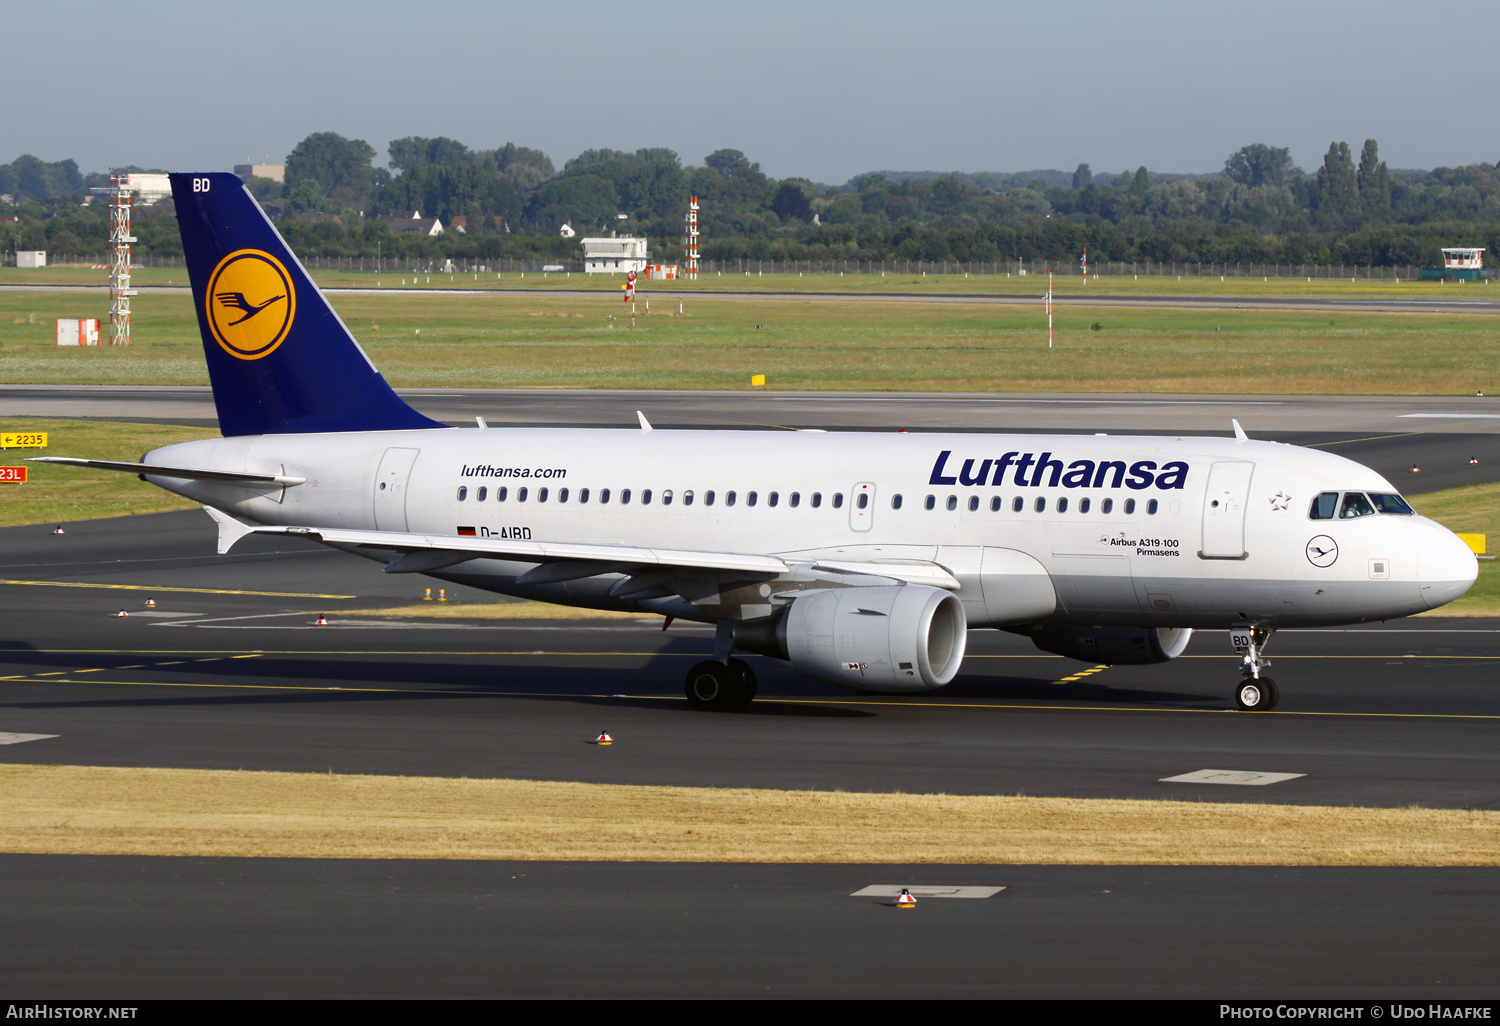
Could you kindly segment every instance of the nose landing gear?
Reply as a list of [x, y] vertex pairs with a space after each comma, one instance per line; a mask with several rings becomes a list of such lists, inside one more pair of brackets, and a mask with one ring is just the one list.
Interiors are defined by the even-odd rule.
[[1279, 700], [1279, 690], [1273, 679], [1262, 675], [1261, 671], [1271, 665], [1270, 661], [1263, 658], [1262, 653], [1274, 632], [1274, 628], [1252, 626], [1245, 628], [1235, 628], [1230, 631], [1231, 642], [1242, 657], [1242, 681], [1235, 691], [1235, 701], [1237, 708], [1243, 711], [1267, 711], [1274, 708]]

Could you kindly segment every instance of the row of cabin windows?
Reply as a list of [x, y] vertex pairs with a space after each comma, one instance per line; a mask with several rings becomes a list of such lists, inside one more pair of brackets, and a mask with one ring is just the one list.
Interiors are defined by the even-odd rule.
[[[1049, 503], [1046, 496], [1037, 496], [1033, 501], [1033, 510], [1038, 513], [1046, 512]], [[1114, 512], [1114, 498], [1106, 497], [1099, 502], [1100, 512], [1107, 515]], [[1088, 496], [1078, 499], [1077, 510], [1079, 514], [1088, 514], [1092, 507], [1092, 501]], [[1056, 499], [1054, 508], [1057, 513], [1067, 513], [1070, 507], [1070, 500], [1067, 496]], [[1015, 495], [1010, 504], [1012, 512], [1021, 513], [1025, 507], [1025, 497]], [[1000, 512], [1005, 502], [1000, 496], [992, 496], [989, 502], [989, 511]], [[1127, 498], [1123, 504], [1123, 514], [1132, 515], [1136, 512], [1137, 502], [1134, 498]], [[966, 505], [969, 512], [975, 512], [980, 509], [981, 501], [979, 496], [973, 495], [968, 498]], [[946, 510], [953, 511], [958, 510], [959, 498], [955, 495], [948, 495], [944, 503]], [[1146, 502], [1146, 514], [1155, 515], [1159, 509], [1159, 501], [1153, 498]], [[937, 507], [937, 497], [929, 494], [925, 499], [924, 506], [928, 511]], [[900, 508], [900, 495], [893, 497], [893, 508]]]
[[[538, 487], [533, 495], [529, 487], [515, 488], [514, 500], [523, 503], [533, 499], [540, 504], [554, 498], [559, 503], [568, 503], [571, 495], [569, 488]], [[655, 497], [665, 506], [679, 499], [684, 506], [693, 506], [698, 497], [693, 490], [686, 490], [677, 495], [668, 488], [655, 495], [651, 489], [642, 489], [635, 496], [641, 505], [650, 505]], [[609, 504], [613, 498], [621, 505], [631, 504], [633, 496], [632, 489], [620, 489], [616, 494], [606, 488], [599, 489], [595, 497], [600, 505]], [[494, 489], [495, 502], [506, 502], [512, 497], [506, 485]], [[723, 504], [731, 508], [739, 502], [739, 495], [735, 490], [723, 493]], [[803, 498], [801, 492], [791, 492], [787, 497], [787, 505], [792, 508], [800, 508]], [[717, 492], [710, 490], [702, 493], [702, 505], [713, 507], [718, 499]], [[1034, 511], [1041, 514], [1048, 509], [1048, 498], [1039, 495], [1033, 502]], [[777, 507], [781, 501], [781, 493], [772, 490], [765, 496], [767, 507]], [[1114, 512], [1114, 499], [1107, 497], [1100, 501], [1100, 513], [1108, 515]], [[1122, 506], [1124, 515], [1134, 515], [1138, 506], [1135, 498], [1127, 498]], [[756, 490], [745, 493], [744, 500], [747, 507], [757, 506], [761, 496]], [[1067, 513], [1070, 507], [1070, 498], [1061, 496], [1055, 503], [1056, 513]], [[871, 498], [866, 492], [854, 496], [855, 507], [865, 510]], [[1078, 500], [1077, 510], [1081, 515], [1091, 512], [1091, 498], [1083, 497]], [[577, 489], [576, 500], [580, 505], [590, 503], [591, 489]], [[809, 507], [820, 508], [823, 504], [823, 493], [814, 491], [809, 497]], [[486, 502], [490, 492], [486, 485], [475, 489], [475, 501]], [[1025, 498], [1016, 495], [1011, 502], [1012, 512], [1022, 512], [1025, 506]], [[971, 512], [979, 511], [981, 502], [979, 496], [969, 496], [966, 508]], [[831, 508], [840, 509], [844, 503], [844, 494], [835, 492], [830, 499]], [[989, 501], [990, 512], [1000, 512], [1003, 505], [1002, 497], [994, 496]], [[1153, 516], [1159, 511], [1159, 501], [1153, 498], [1146, 502], [1146, 513]], [[945, 508], [950, 511], [958, 510], [959, 498], [950, 494], [945, 501]], [[895, 511], [902, 508], [903, 496], [898, 493], [891, 497], [890, 505]], [[924, 504], [925, 509], [933, 510], [938, 506], [935, 495], [927, 495]], [[467, 486], [458, 486], [457, 501], [467, 501], [469, 490]]]
[[[593, 497], [602, 506], [614, 501], [621, 505], [629, 505], [634, 498], [640, 505], [650, 505], [655, 498], [662, 505], [672, 505], [676, 500], [685, 506], [693, 506], [700, 498], [692, 489], [676, 493], [668, 488], [655, 493], [649, 488], [634, 493], [628, 488], [613, 492], [607, 487], [594, 493], [588, 488], [581, 488], [574, 493], [567, 487], [554, 489], [540, 487], [533, 490], [525, 486], [516, 488], [513, 497], [509, 486], [500, 486], [494, 489], [494, 501], [499, 502], [514, 501], [524, 503], [533, 500], [541, 504], [552, 500], [564, 504], [573, 499], [580, 504], [588, 504]], [[723, 493], [722, 499], [724, 506], [733, 507], [740, 502], [740, 493], [732, 490]], [[776, 490], [765, 494], [766, 506], [777, 507], [782, 503], [782, 494]], [[720, 497], [714, 490], [701, 493], [702, 506], [714, 506]], [[797, 508], [803, 504], [803, 493], [791, 492], [786, 497], [788, 507]], [[762, 498], [758, 491], [744, 493], [744, 504], [749, 507], [757, 506]], [[823, 492], [814, 492], [807, 498], [810, 508], [820, 508], [824, 502]], [[841, 509], [844, 503], [844, 494], [835, 492], [828, 501], [832, 508]], [[489, 498], [489, 487], [480, 486], [475, 489], [475, 500], [482, 503]], [[456, 499], [461, 502], [469, 500], [468, 486], [458, 486]], [[868, 505], [869, 495], [862, 494], [856, 497], [856, 505], [862, 509]]]

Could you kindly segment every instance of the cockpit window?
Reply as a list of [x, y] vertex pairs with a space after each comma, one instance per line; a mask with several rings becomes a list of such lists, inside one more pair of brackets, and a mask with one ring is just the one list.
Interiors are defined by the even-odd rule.
[[1340, 519], [1355, 518], [1374, 514], [1375, 510], [1365, 495], [1360, 492], [1347, 492], [1344, 496], [1339, 515]]
[[1402, 497], [1396, 494], [1384, 493], [1369, 493], [1369, 498], [1377, 510], [1381, 514], [1414, 515], [1415, 511]]
[[1312, 503], [1309, 515], [1310, 519], [1317, 520], [1334, 519], [1339, 497], [1339, 492], [1324, 492], [1316, 496]]

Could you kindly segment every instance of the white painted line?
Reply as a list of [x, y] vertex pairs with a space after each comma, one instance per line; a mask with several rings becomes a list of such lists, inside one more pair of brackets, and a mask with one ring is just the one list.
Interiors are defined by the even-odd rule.
[[58, 737], [59, 735], [17, 733], [0, 732], [0, 745], [8, 745]]
[[1283, 773], [1205, 769], [1193, 772], [1165, 778], [1161, 778], [1159, 782], [1172, 782], [1261, 786], [1306, 776], [1301, 773]]
[[[945, 898], [976, 899], [989, 898], [1006, 889], [1002, 886], [948, 886], [928, 885], [906, 887], [915, 898]], [[852, 897], [899, 897], [903, 889], [902, 885], [869, 885], [851, 894]]]
[[1412, 413], [1399, 415], [1400, 418], [1429, 419], [1500, 419], [1500, 414], [1490, 413]]

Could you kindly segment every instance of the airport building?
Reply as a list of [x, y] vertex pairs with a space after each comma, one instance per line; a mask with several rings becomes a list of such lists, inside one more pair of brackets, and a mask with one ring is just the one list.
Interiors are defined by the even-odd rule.
[[252, 176], [269, 179], [283, 184], [285, 180], [285, 165], [267, 164], [247, 164], [234, 165], [233, 173], [243, 179]]
[[622, 236], [605, 238], [585, 238], [581, 240], [585, 273], [610, 273], [643, 272], [648, 264], [647, 239], [643, 237]]

